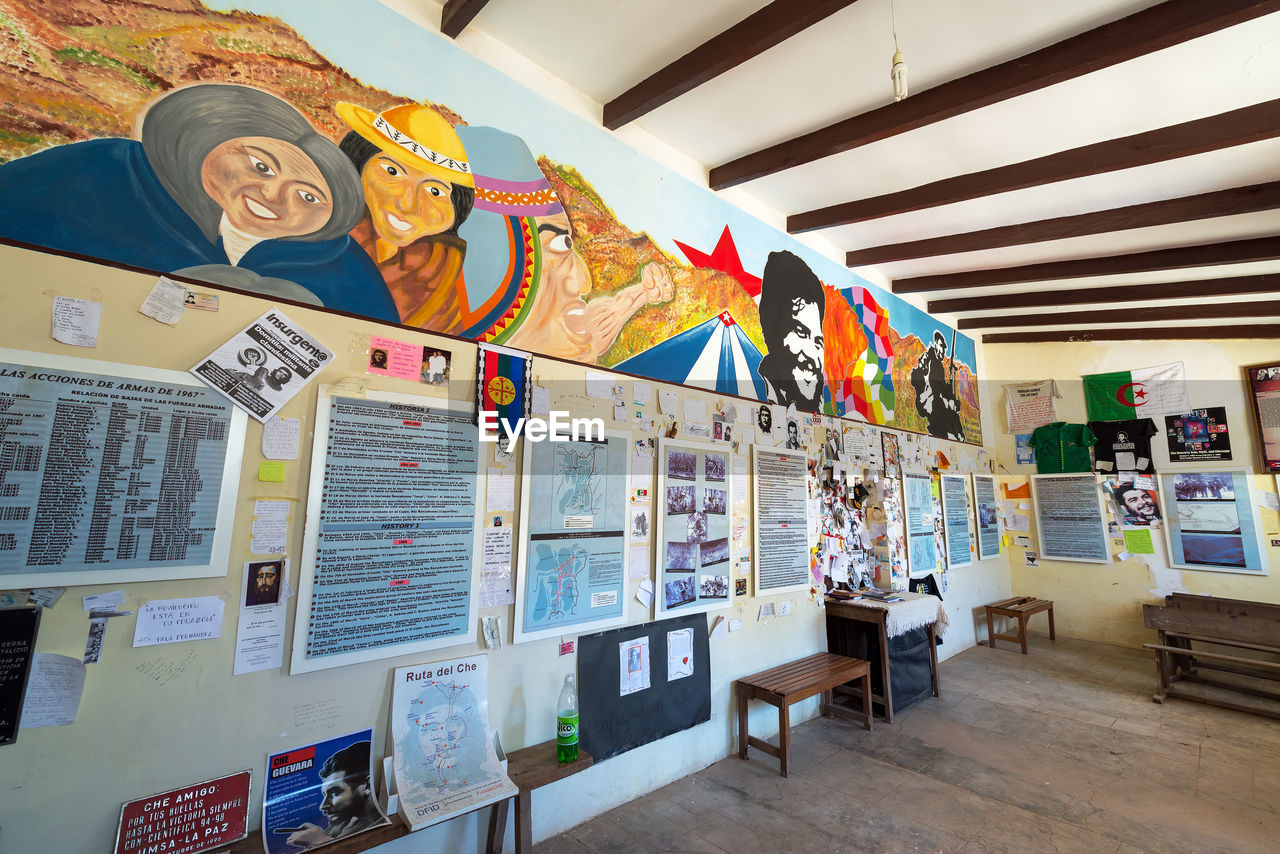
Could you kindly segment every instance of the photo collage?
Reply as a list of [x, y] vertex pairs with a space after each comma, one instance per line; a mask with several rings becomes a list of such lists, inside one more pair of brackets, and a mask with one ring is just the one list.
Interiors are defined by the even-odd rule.
[[663, 610], [690, 610], [700, 604], [728, 603], [730, 596], [730, 540], [728, 461], [727, 454], [683, 445], [666, 445], [663, 454], [664, 476], [663, 505], [661, 597]]

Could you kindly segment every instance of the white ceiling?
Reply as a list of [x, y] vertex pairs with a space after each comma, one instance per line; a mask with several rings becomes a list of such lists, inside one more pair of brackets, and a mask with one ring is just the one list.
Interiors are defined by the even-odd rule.
[[[1077, 78], [827, 158], [758, 179], [725, 192], [728, 199], [753, 198], [781, 217], [1183, 122], [1280, 97], [1280, 12]], [[893, 101], [888, 67], [894, 50], [889, 0], [859, 0], [811, 28], [636, 120], [623, 134], [636, 128], [706, 169]], [[484, 37], [500, 43], [562, 81], [591, 104], [603, 104], [763, 6], [762, 0], [490, 0], [459, 41]], [[1036, 187], [815, 232], [844, 251], [1201, 193], [1280, 179], [1279, 138], [1119, 172]], [[906, 58], [913, 93], [1025, 54], [1157, 4], [1144, 0], [897, 0], [897, 41]], [[869, 273], [876, 279], [946, 273], [1280, 234], [1280, 212], [1270, 211], [991, 250], [884, 263]], [[1244, 270], [1220, 267], [1158, 274], [1156, 281], [1243, 274]], [[1152, 281], [1139, 275], [1078, 281], [1079, 287]], [[930, 299], [999, 292], [1002, 287], [928, 294]], [[1280, 272], [1278, 261], [1244, 265], [1250, 273]], [[392, 6], [432, 6], [431, 0], [383, 0]]]

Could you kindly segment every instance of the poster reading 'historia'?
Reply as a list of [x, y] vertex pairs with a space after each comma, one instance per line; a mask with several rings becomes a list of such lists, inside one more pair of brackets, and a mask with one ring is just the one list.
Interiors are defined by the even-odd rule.
[[627, 469], [630, 440], [623, 434], [612, 432], [599, 441], [525, 442], [522, 520], [525, 534], [517, 575], [515, 642], [602, 629], [625, 622], [627, 495]]
[[1036, 513], [1041, 557], [1047, 559], [1105, 563], [1110, 561], [1110, 551], [1107, 536], [1107, 528], [1096, 476], [1091, 473], [1073, 474], [1033, 475], [1031, 481]]
[[807, 462], [805, 453], [772, 450], [753, 445], [755, 481], [754, 503], [755, 561], [755, 596], [807, 589], [809, 582], [809, 550], [807, 534]]
[[970, 565], [972, 561], [969, 540], [969, 516], [967, 500], [966, 479], [963, 475], [941, 474], [940, 480], [946, 545], [947, 569]]
[[902, 476], [908, 555], [908, 566], [910, 574], [927, 573], [937, 569], [938, 557], [935, 536], [935, 516], [930, 475], [905, 472]]
[[1166, 521], [1166, 535], [1170, 552], [1170, 565], [1183, 568], [1215, 571], [1266, 574], [1266, 566], [1261, 553], [1257, 524], [1250, 496], [1249, 473], [1243, 470], [1221, 470], [1212, 472], [1178, 472], [1162, 474], [1160, 482]]
[[999, 506], [996, 488], [996, 480], [994, 476], [973, 474], [978, 557], [982, 559], [998, 556], [1000, 552]]
[[185, 373], [0, 349], [0, 540], [0, 588], [16, 588], [216, 576], [225, 574], [246, 419], [228, 403]]
[[366, 398], [327, 397], [323, 388], [319, 401], [300, 594], [291, 672], [302, 672], [455, 644], [470, 638], [473, 628], [472, 554], [477, 550], [475, 515], [478, 433], [467, 412], [422, 405], [421, 398], [384, 393]]
[[729, 498], [731, 483], [730, 451], [722, 445], [661, 440], [659, 446], [659, 500], [657, 550], [658, 574], [656, 589], [658, 613], [694, 613], [728, 607], [731, 602], [731, 580]]

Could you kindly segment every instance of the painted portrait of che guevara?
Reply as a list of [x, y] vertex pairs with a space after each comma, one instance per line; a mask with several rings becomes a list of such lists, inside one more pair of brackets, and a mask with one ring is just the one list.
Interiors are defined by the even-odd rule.
[[768, 352], [760, 362], [758, 373], [767, 384], [769, 401], [786, 406], [794, 403], [801, 410], [813, 412], [821, 411], [824, 387], [824, 349], [823, 326], [825, 298], [820, 280], [802, 259], [790, 252], [778, 251], [769, 254], [762, 279], [760, 305], [760, 324]]

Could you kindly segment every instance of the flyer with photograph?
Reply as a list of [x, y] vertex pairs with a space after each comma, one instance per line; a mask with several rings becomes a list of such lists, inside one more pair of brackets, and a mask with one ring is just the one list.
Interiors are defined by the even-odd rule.
[[265, 422], [290, 400], [332, 360], [333, 352], [303, 330], [276, 308], [272, 308], [192, 368], [190, 372], [261, 422]]
[[269, 755], [263, 805], [262, 833], [266, 854], [291, 854], [314, 849], [389, 823], [375, 796], [372, 775], [372, 728], [324, 741]]

